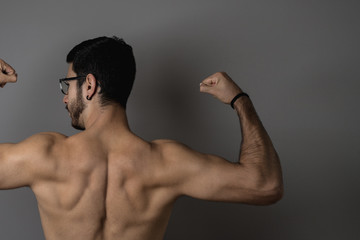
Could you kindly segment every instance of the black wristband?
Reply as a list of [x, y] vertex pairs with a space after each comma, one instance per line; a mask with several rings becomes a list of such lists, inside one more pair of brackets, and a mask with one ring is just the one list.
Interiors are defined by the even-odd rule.
[[243, 96], [245, 96], [249, 98], [249, 95], [243, 92], [238, 94], [232, 99], [232, 100], [230, 104], [233, 109], [234, 109], [234, 104], [237, 99]]

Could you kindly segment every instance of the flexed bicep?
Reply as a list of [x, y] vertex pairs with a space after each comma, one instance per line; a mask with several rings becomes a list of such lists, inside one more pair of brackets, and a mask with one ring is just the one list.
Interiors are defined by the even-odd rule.
[[0, 189], [9, 189], [21, 187], [30, 185], [31, 179], [31, 174], [29, 170], [29, 164], [22, 155], [22, 150], [21, 145], [13, 144], [1, 144], [0, 147]]
[[19, 143], [13, 144], [0, 144], [0, 189], [9, 189], [30, 186], [37, 180], [42, 178], [42, 176], [51, 175], [49, 165], [53, 162], [52, 150], [59, 139], [65, 137], [58, 134], [48, 133], [41, 133], [32, 136]]

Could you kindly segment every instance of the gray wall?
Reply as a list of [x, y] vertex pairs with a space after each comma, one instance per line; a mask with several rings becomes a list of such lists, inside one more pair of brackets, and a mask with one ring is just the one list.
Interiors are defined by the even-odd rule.
[[[58, 86], [58, 78], [65, 76], [67, 68], [64, 57], [74, 45], [86, 39], [104, 35], [116, 35], [122, 37], [133, 46], [137, 60], [138, 72], [133, 92], [129, 101], [128, 113], [132, 131], [146, 139], [169, 138], [184, 142], [195, 149], [224, 156], [232, 161], [236, 161], [240, 138], [236, 114], [229, 107], [204, 94], [199, 93], [198, 84], [205, 77], [217, 71], [226, 71], [250, 95], [261, 118], [272, 138], [281, 158], [285, 183], [285, 195], [282, 201], [272, 206], [263, 207], [207, 202], [186, 198], [178, 199], [164, 239], [302, 239], [360, 239], [359, 161], [360, 114], [359, 110], [360, 2], [355, 0], [334, 1], [281, 0], [193, 1], [188, 0], [164, 1], [133, 0], [129, 1], [7, 1], [1, 0], [1, 21], [0, 56], [16, 68], [19, 74], [19, 82], [0, 90], [0, 102], [2, 110], [0, 121], [0, 142], [17, 142], [39, 131], [57, 131], [70, 135], [77, 132], [71, 128]], [[43, 239], [36, 201], [31, 191], [25, 188], [0, 192], [0, 239]]]

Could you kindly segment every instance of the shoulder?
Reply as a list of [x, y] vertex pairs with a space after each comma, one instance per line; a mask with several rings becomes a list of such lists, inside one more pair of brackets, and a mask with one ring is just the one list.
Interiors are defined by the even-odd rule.
[[45, 133], [40, 133], [33, 135], [18, 143], [6, 143], [0, 144], [0, 153], [2, 158], [10, 158], [23, 159], [23, 158], [39, 156], [44, 155], [44, 153], [48, 154], [50, 149], [51, 149], [59, 143], [67, 138], [66, 136], [58, 133], [50, 132], [43, 132]]
[[[32, 186], [36, 180], [42, 179], [41, 176], [52, 177], [54, 176], [54, 166], [55, 161], [53, 161], [62, 149], [57, 147], [62, 145], [60, 142], [67, 138], [66, 136], [56, 133], [46, 132], [48, 133], [41, 133], [33, 135], [18, 143], [10, 143], [0, 144], [0, 161], [2, 172], [0, 170], [0, 175], [9, 177], [4, 177], [9, 179], [7, 183], [2, 185], [3, 187], [12, 188], [24, 186]], [[15, 175], [17, 179], [12, 179]]]
[[197, 178], [200, 183], [205, 183], [207, 178], [203, 177], [204, 171], [209, 172], [208, 170], [210, 165], [208, 164], [212, 162], [212, 156], [198, 152], [192, 149], [186, 145], [182, 143], [176, 141], [170, 140], [163, 140], [156, 140], [151, 142], [156, 150], [158, 154], [157, 156], [161, 159], [161, 174], [163, 177], [162, 179], [169, 187], [170, 185], [174, 196], [179, 196], [187, 193], [186, 189], [190, 188]]
[[205, 158], [206, 154], [201, 153], [194, 150], [185, 144], [177, 141], [165, 139], [161, 139], [159, 140], [155, 140], [151, 142], [153, 147], [158, 154], [160, 155], [163, 161], [168, 163], [171, 164], [181, 165], [186, 164], [190, 164], [198, 159], [202, 159]]
[[50, 149], [51, 150], [56, 146], [67, 139], [67, 136], [64, 135], [59, 133], [53, 132], [43, 132], [31, 136], [19, 143], [13, 145], [14, 149], [19, 150], [21, 149], [21, 153], [22, 152], [26, 154], [34, 154], [39, 155], [48, 154]]
[[165, 147], [169, 147], [179, 144], [179, 143], [173, 140], [165, 139], [157, 139], [150, 142], [150, 144], [154, 147], [160, 149], [161, 149]]
[[165, 156], [171, 155], [184, 151], [189, 151], [190, 149], [189, 147], [182, 143], [178, 142], [174, 140], [164, 139], [158, 139], [150, 142], [152, 146], [152, 147], [156, 152], [161, 154]]
[[31, 136], [23, 141], [22, 143], [32, 145], [36, 145], [40, 146], [47, 145], [54, 145], [54, 144], [64, 140], [68, 137], [64, 135], [59, 133], [53, 132], [42, 132]]
[[69, 137], [60, 133], [54, 132], [41, 132], [36, 134], [35, 134], [29, 137], [28, 140], [36, 141], [40, 141], [57, 140], [64, 140]]
[[53, 179], [56, 175], [56, 167], [61, 157], [63, 152], [67, 152], [67, 148], [65, 142], [68, 137], [62, 134], [54, 132], [41, 132], [30, 137], [26, 139], [20, 144], [18, 149], [21, 149], [21, 155], [17, 157], [22, 159], [29, 167], [29, 171], [33, 174], [34, 178], [30, 185], [33, 187], [38, 183], [45, 179]]

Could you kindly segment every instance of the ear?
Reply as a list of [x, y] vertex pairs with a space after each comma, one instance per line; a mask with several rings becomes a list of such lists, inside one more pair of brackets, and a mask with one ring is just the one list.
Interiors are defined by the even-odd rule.
[[86, 98], [87, 100], [91, 100], [94, 95], [95, 95], [97, 87], [97, 82], [95, 76], [92, 74], [88, 74], [86, 77], [85, 84], [84, 84], [86, 88], [85, 90], [86, 94]]

